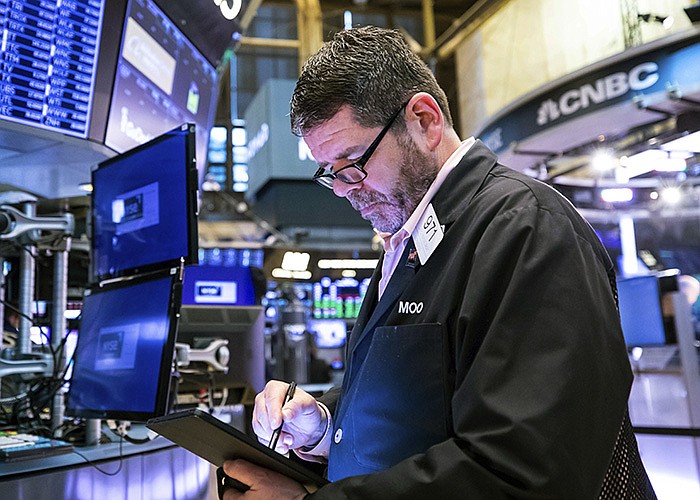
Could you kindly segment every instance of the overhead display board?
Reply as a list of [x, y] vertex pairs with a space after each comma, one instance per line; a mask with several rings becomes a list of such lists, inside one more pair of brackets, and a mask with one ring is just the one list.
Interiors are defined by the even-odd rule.
[[12, 121], [83, 138], [87, 137], [94, 85], [103, 13], [103, 6], [101, 0], [0, 0], [0, 24], [2, 28], [2, 37], [0, 49], [0, 119]]
[[138, 146], [183, 123], [191, 122], [196, 124], [198, 170], [203, 173], [206, 149], [214, 108], [215, 92], [218, 78], [216, 70], [191, 42], [152, 0], [130, 0], [127, 7], [105, 139], [105, 144], [118, 152], [122, 152]]

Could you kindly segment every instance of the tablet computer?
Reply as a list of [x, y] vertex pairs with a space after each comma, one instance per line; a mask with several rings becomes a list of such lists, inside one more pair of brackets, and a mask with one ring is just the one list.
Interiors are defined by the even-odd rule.
[[268, 448], [246, 434], [199, 409], [191, 409], [151, 419], [145, 424], [148, 428], [218, 467], [222, 466], [225, 461], [231, 459], [242, 459], [285, 475], [299, 482], [311, 493], [328, 482], [328, 480], [277, 452]]

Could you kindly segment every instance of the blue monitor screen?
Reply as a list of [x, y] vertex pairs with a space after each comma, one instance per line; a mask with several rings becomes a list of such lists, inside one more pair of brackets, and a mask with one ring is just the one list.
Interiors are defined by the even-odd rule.
[[210, 304], [221, 305], [255, 305], [255, 292], [250, 268], [206, 265], [198, 265], [194, 266], [186, 266], [183, 283], [183, 304], [190, 305], [206, 305]]
[[68, 2], [25, 0], [14, 0], [10, 2], [0, 2], [0, 26], [2, 30], [0, 76], [0, 119], [12, 121], [83, 138], [87, 137], [90, 112], [94, 96], [95, 77], [104, 4], [98, 0], [75, 0]]
[[92, 241], [92, 280], [96, 282], [109, 278], [140, 273], [177, 264], [183, 257], [186, 264], [197, 261], [196, 179], [193, 161], [193, 126], [189, 125], [163, 135], [138, 148], [101, 163], [92, 175], [93, 194], [92, 203], [93, 236]]
[[657, 277], [653, 275], [624, 279], [617, 282], [620, 317], [624, 337], [627, 344], [631, 346], [662, 345], [666, 343], [666, 338], [663, 321], [658, 281]]
[[216, 70], [183, 33], [152, 0], [130, 0], [127, 7], [110, 109], [106, 131], [105, 144], [117, 151], [122, 152], [137, 146], [184, 122], [196, 123], [199, 170], [203, 172], [210, 127], [213, 116], [218, 76]]
[[117, 285], [109, 290], [99, 290], [85, 296], [67, 406], [69, 414], [93, 418], [108, 418], [139, 421], [164, 413], [167, 406], [168, 389], [175, 338], [175, 308], [178, 301], [173, 279], [166, 277], [144, 282]]

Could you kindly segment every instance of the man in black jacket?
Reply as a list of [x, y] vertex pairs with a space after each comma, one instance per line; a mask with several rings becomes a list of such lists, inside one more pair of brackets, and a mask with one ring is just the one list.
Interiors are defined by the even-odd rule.
[[[293, 451], [304, 459], [327, 463], [331, 483], [310, 496], [314, 498], [408, 498], [533, 499], [656, 498], [641, 463], [626, 411], [632, 377], [616, 308], [614, 266], [591, 228], [565, 199], [548, 186], [498, 164], [494, 154], [473, 137], [462, 142], [454, 131], [446, 97], [426, 65], [410, 51], [398, 32], [370, 27], [341, 32], [306, 63], [291, 100], [292, 130], [303, 137], [320, 166], [313, 179], [346, 199], [384, 237], [385, 249], [348, 342], [346, 374], [342, 386], [317, 400], [300, 390], [282, 407], [287, 384], [272, 380], [256, 400], [253, 427], [262, 442], [268, 442], [273, 429], [284, 423], [278, 451]], [[243, 498], [301, 498], [306, 492], [291, 480], [241, 461], [230, 461], [224, 467], [227, 474], [252, 486]], [[224, 498], [236, 498], [240, 493], [230, 490]]]

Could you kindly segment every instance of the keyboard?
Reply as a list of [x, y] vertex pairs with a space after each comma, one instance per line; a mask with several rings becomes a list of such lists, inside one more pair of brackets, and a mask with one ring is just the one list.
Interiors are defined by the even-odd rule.
[[21, 434], [0, 432], [0, 461], [5, 462], [47, 457], [71, 452], [74, 448], [71, 444], [63, 441], [30, 434]]

